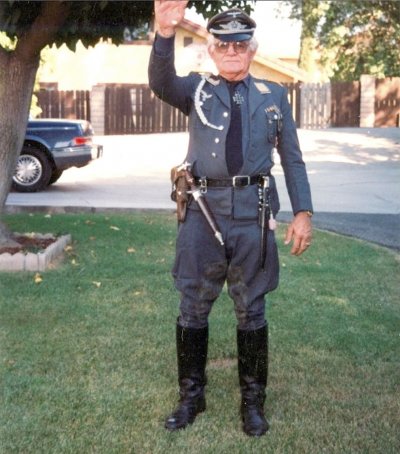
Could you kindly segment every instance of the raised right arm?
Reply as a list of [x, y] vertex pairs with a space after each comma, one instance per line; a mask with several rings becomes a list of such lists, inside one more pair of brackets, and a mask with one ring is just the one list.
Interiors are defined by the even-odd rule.
[[192, 96], [196, 86], [199, 76], [192, 75], [181, 77], [176, 74], [174, 49], [175, 39], [175, 28], [182, 22], [187, 1], [156, 0], [154, 3], [155, 7], [155, 18], [158, 30], [155, 39], [150, 59], [148, 73], [150, 87], [159, 98], [171, 105], [179, 109], [188, 116], [192, 103]]

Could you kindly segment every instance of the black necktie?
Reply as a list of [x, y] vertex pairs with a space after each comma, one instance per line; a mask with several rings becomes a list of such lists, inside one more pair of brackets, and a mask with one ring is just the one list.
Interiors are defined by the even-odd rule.
[[243, 164], [242, 149], [242, 132], [241, 109], [241, 104], [243, 100], [238, 90], [238, 83], [227, 83], [229, 89], [231, 105], [231, 119], [226, 141], [226, 157], [227, 167], [230, 175], [233, 176], [238, 174]]

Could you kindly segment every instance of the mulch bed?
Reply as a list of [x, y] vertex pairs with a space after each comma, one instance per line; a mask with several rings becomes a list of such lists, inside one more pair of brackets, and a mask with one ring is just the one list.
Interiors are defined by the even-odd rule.
[[8, 253], [13, 255], [19, 252], [28, 253], [38, 253], [43, 251], [51, 244], [55, 242], [58, 238], [40, 238], [28, 236], [13, 236], [12, 239], [17, 242], [21, 245], [17, 247], [0, 247], [0, 254], [4, 253]]

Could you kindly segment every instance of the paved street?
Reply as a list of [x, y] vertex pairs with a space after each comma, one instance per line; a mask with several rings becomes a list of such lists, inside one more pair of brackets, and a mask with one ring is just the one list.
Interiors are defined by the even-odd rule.
[[[362, 238], [400, 250], [400, 128], [336, 128], [325, 130], [299, 130], [299, 136], [311, 183], [315, 212], [314, 223], [318, 227]], [[98, 137], [97, 141], [104, 145], [104, 157], [84, 168], [67, 170], [57, 183], [44, 192], [28, 194], [11, 193], [7, 200], [8, 211], [44, 209], [51, 207], [60, 211], [119, 209], [175, 209], [169, 197], [170, 192], [169, 171], [171, 167], [182, 162], [186, 153], [188, 136], [184, 133]], [[281, 199], [282, 220], [289, 219], [290, 206], [285, 186], [282, 169], [277, 161], [274, 171]]]

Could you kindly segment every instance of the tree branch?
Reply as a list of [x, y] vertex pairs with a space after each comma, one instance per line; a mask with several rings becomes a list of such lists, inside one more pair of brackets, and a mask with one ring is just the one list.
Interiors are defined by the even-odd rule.
[[65, 2], [60, 0], [52, 1], [43, 1], [42, 3], [41, 11], [27, 32], [20, 37], [15, 51], [18, 56], [25, 61], [30, 61], [36, 57], [46, 45], [51, 44], [60, 28], [69, 14], [70, 6], [69, 2]]

